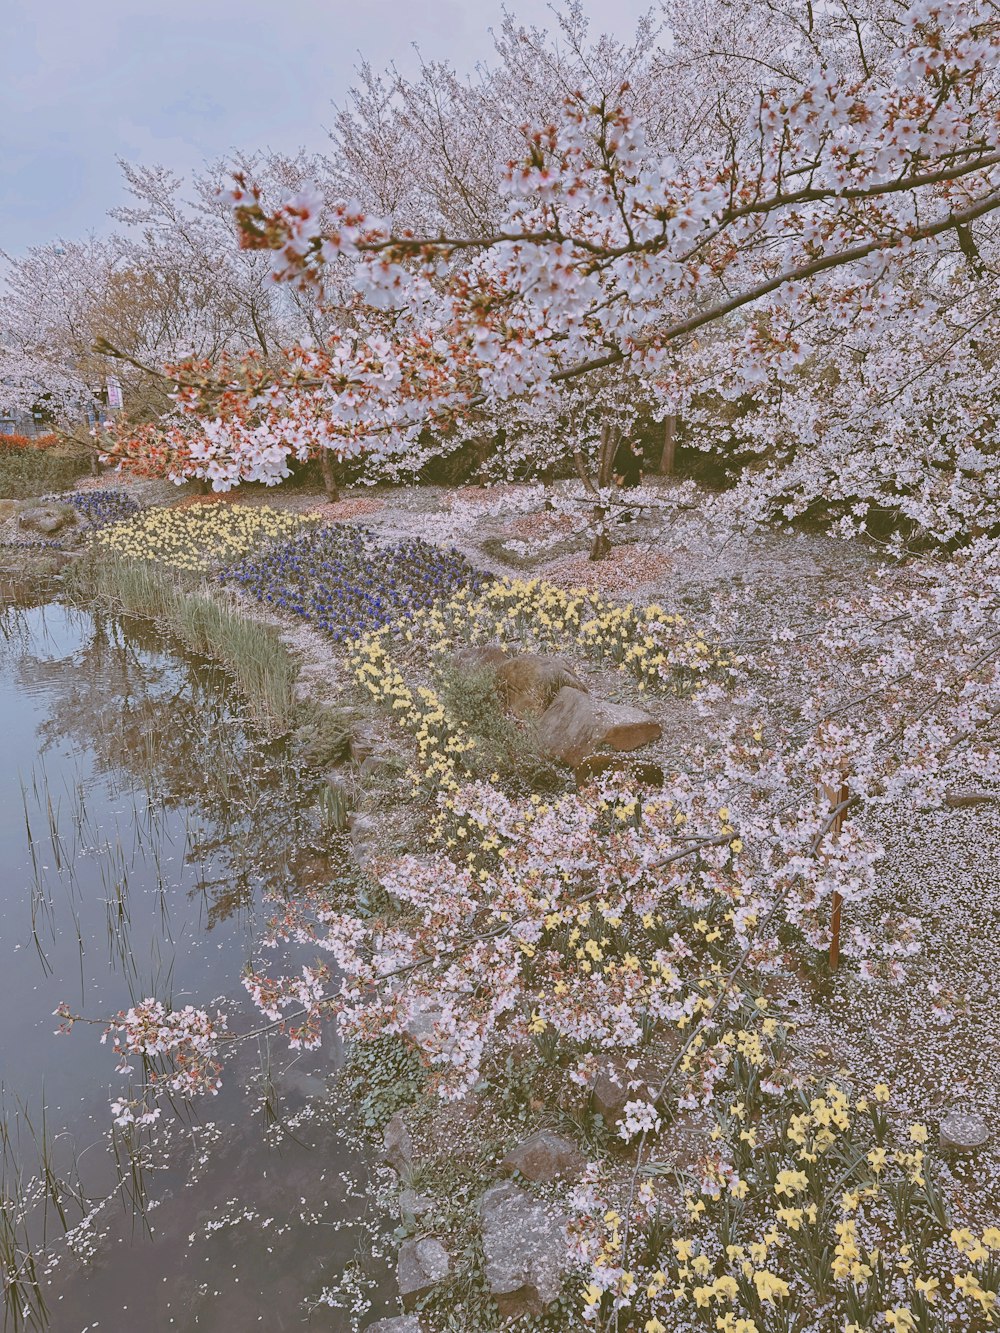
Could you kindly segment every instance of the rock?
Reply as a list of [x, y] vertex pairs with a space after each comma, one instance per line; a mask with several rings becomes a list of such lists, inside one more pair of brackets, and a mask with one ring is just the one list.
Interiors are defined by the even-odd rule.
[[364, 1333], [423, 1333], [422, 1327], [418, 1318], [413, 1315], [391, 1317], [383, 1318], [368, 1326]]
[[562, 687], [571, 687], [585, 694], [588, 689], [565, 660], [556, 656], [540, 654], [521, 654], [503, 662], [497, 669], [498, 684], [504, 692], [508, 708], [518, 719], [536, 716], [546, 710]]
[[39, 533], [46, 536], [50, 536], [69, 527], [77, 527], [78, 519], [76, 512], [71, 506], [52, 504], [40, 504], [20, 511], [19, 522], [21, 528]]
[[17, 501], [10, 499], [0, 499], [0, 523], [3, 523], [10, 519], [17, 510]]
[[492, 642], [482, 645], [471, 645], [458, 650], [452, 656], [453, 665], [460, 670], [465, 671], [484, 669], [498, 669], [508, 662], [509, 656], [506, 650], [498, 643]]
[[415, 1240], [406, 1240], [400, 1247], [397, 1272], [400, 1295], [405, 1310], [410, 1310], [440, 1282], [447, 1277], [450, 1267], [449, 1255], [439, 1241], [431, 1236]]
[[359, 765], [372, 754], [376, 747], [378, 738], [372, 729], [361, 727], [352, 732], [348, 739], [348, 753], [352, 762]]
[[368, 816], [353, 811], [347, 816], [348, 839], [350, 847], [351, 858], [360, 869], [367, 869], [374, 858], [375, 854], [372, 844], [375, 828], [375, 822]]
[[391, 1118], [387, 1124], [383, 1133], [383, 1160], [403, 1178], [408, 1177], [413, 1165], [413, 1146], [412, 1137], [403, 1120], [401, 1113], [397, 1112]]
[[578, 788], [584, 787], [596, 777], [611, 773], [619, 773], [636, 782], [651, 787], [662, 787], [664, 779], [663, 769], [659, 764], [623, 757], [619, 754], [605, 752], [588, 755], [574, 768], [574, 778]]
[[532, 1135], [505, 1155], [500, 1164], [500, 1171], [506, 1175], [520, 1174], [523, 1178], [535, 1182], [546, 1182], [561, 1177], [572, 1179], [578, 1178], [586, 1166], [586, 1159], [576, 1146], [569, 1140], [551, 1131], [542, 1130]]
[[502, 1319], [516, 1318], [526, 1314], [539, 1314], [559, 1295], [563, 1272], [568, 1260], [568, 1246], [565, 1216], [532, 1198], [510, 1180], [490, 1186], [481, 1199], [480, 1212], [486, 1278]]
[[588, 1084], [593, 1110], [602, 1116], [609, 1130], [616, 1127], [626, 1103], [632, 1100], [647, 1100], [658, 1090], [666, 1064], [683, 1044], [683, 1033], [668, 1031], [658, 1035], [657, 1050], [658, 1061], [648, 1054], [627, 1059], [623, 1056], [604, 1056], [599, 1062]]
[[601, 1115], [608, 1129], [614, 1127], [625, 1105], [633, 1097], [627, 1085], [633, 1076], [626, 1068], [624, 1061], [608, 1058], [600, 1064], [589, 1087], [594, 1111]]
[[956, 1109], [950, 1112], [940, 1123], [940, 1146], [943, 1151], [955, 1153], [969, 1153], [981, 1148], [988, 1142], [990, 1135], [985, 1121], [976, 1114]]
[[618, 751], [629, 751], [658, 739], [662, 733], [659, 723], [640, 709], [596, 699], [576, 687], [563, 686], [536, 723], [536, 739], [540, 749], [552, 757], [575, 767], [602, 745]]
[[373, 752], [362, 761], [359, 767], [359, 773], [362, 779], [370, 781], [383, 776], [394, 775], [398, 770], [398, 765], [395, 757], [385, 753]]
[[434, 1200], [428, 1196], [422, 1195], [409, 1188], [400, 1190], [397, 1201], [402, 1221], [418, 1219], [434, 1209]]

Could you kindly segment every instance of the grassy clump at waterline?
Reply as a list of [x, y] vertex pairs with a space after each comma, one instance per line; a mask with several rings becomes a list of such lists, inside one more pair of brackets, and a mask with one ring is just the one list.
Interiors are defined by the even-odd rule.
[[198, 583], [145, 561], [95, 556], [79, 561], [70, 574], [70, 595], [92, 601], [118, 613], [151, 619], [194, 651], [218, 661], [229, 671], [245, 696], [257, 721], [278, 732], [288, 731], [298, 719], [301, 710], [294, 693], [298, 669], [276, 631], [244, 616], [227, 597], [204, 583]]

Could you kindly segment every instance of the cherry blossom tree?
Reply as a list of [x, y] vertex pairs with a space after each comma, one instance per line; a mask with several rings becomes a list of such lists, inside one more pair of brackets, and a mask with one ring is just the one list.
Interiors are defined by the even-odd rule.
[[[223, 487], [245, 479], [280, 481], [289, 459], [317, 448], [318, 420], [327, 447], [397, 469], [484, 421], [513, 437], [573, 417], [567, 387], [621, 374], [641, 387], [653, 413], [690, 413], [696, 443], [711, 437], [713, 403], [736, 404], [757, 452], [768, 451], [772, 494], [784, 459], [795, 458], [793, 509], [831, 488], [830, 424], [838, 417], [841, 461], [852, 429], [849, 406], [886, 417], [877, 438], [906, 410], [911, 424], [888, 447], [901, 456], [920, 425], [920, 405], [933, 367], [949, 379], [953, 418], [983, 370], [990, 302], [997, 189], [996, 15], [991, 4], [926, 3], [891, 15], [832, 6], [805, 27], [796, 7], [672, 6], [667, 14], [674, 38], [668, 49], [589, 44], [567, 18], [569, 58], [556, 59], [537, 36], [506, 26], [499, 42], [500, 70], [477, 89], [432, 66], [417, 85], [386, 84], [364, 70], [362, 89], [340, 119], [337, 165], [320, 190], [302, 190], [275, 210], [247, 172], [230, 195], [245, 248], [273, 251], [276, 278], [335, 317], [326, 342], [290, 350], [283, 373], [251, 377], [244, 396], [232, 395], [233, 367], [175, 366], [180, 417], [216, 424], [194, 465]], [[873, 481], [885, 458], [853, 448], [843, 501], [876, 505], [885, 497]], [[511, 150], [488, 190], [463, 132], [470, 126], [488, 151]], [[518, 87], [529, 112], [549, 117], [512, 126]], [[263, 460], [246, 432], [279, 444]], [[345, 192], [354, 179], [353, 202], [330, 200], [331, 183]], [[564, 459], [588, 443], [563, 433]], [[911, 505], [914, 520], [926, 520], [927, 496]]]

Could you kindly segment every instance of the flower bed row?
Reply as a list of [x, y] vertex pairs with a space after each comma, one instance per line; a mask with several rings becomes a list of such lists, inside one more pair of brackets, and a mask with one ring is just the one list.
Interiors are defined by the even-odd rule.
[[123, 522], [109, 524], [96, 535], [98, 547], [129, 558], [154, 561], [172, 568], [194, 572], [204, 572], [220, 562], [233, 560], [265, 543], [272, 543], [292, 537], [315, 520], [265, 506], [227, 505], [223, 506], [199, 506], [183, 510], [150, 508]]
[[119, 490], [111, 489], [95, 489], [54, 497], [73, 506], [90, 529], [102, 528], [115, 523], [125, 522], [137, 516], [144, 508], [139, 502]]
[[567, 591], [538, 578], [493, 581], [476, 593], [472, 588], [446, 603], [438, 603], [416, 617], [412, 632], [420, 635], [436, 650], [450, 649], [459, 644], [494, 642], [516, 645], [519, 651], [551, 651], [574, 647], [599, 662], [633, 674], [641, 689], [669, 687], [681, 691], [699, 686], [726, 673], [736, 662], [680, 616], [655, 603], [645, 607], [615, 602], [581, 586]]
[[460, 591], [479, 592], [489, 579], [457, 551], [438, 548], [416, 538], [390, 546], [379, 545], [367, 529], [324, 525], [283, 544], [251, 554], [225, 567], [218, 576], [223, 582], [250, 594], [258, 601], [298, 615], [341, 642], [355, 640], [363, 634], [391, 624], [404, 623]]

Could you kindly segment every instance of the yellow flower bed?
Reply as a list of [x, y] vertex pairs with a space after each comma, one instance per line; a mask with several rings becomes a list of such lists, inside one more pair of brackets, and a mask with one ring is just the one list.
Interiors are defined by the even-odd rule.
[[590, 656], [632, 673], [643, 689], [651, 686], [698, 689], [716, 672], [734, 663], [681, 617], [656, 604], [643, 608], [615, 603], [583, 588], [567, 592], [542, 580], [498, 580], [476, 595], [463, 590], [450, 599], [360, 638], [348, 661], [358, 683], [414, 736], [418, 750], [417, 783], [452, 792], [462, 781], [462, 755], [475, 747], [475, 740], [448, 718], [442, 701], [430, 688], [409, 686], [393, 655], [392, 645], [423, 647], [435, 661], [444, 659], [456, 646], [493, 641], [541, 651], [573, 645]]
[[656, 604], [644, 607], [618, 603], [583, 587], [566, 591], [541, 579], [496, 580], [476, 596], [463, 592], [446, 603], [418, 613], [404, 631], [404, 638], [424, 638], [434, 651], [444, 652], [459, 644], [493, 641], [539, 651], [575, 646], [594, 659], [632, 673], [641, 688], [672, 686], [697, 690], [709, 677], [736, 663], [683, 618]]
[[[855, 1100], [839, 1083], [788, 1089], [783, 1095], [783, 1135], [749, 1107], [756, 1093], [748, 1081], [725, 1111], [717, 1105], [718, 1127], [684, 1194], [689, 1234], [674, 1234], [653, 1259], [643, 1241], [643, 1217], [656, 1217], [657, 1171], [651, 1167], [633, 1202], [637, 1219], [625, 1247], [625, 1220], [613, 1207], [591, 1210], [591, 1266], [581, 1295], [590, 1320], [621, 1309], [630, 1328], [659, 1333], [681, 1327], [713, 1329], [729, 1333], [767, 1333], [778, 1328], [819, 1328], [813, 1317], [822, 1308], [830, 1333], [870, 1333], [886, 1329], [922, 1333], [948, 1328], [983, 1329], [994, 1326], [1000, 1303], [997, 1298], [1000, 1228], [976, 1229], [951, 1222], [932, 1174], [926, 1124], [910, 1123], [906, 1142], [889, 1125], [886, 1112], [891, 1090], [883, 1084]], [[723, 1041], [737, 1048], [756, 1033], [727, 1031]], [[764, 1053], [744, 1062], [743, 1079], [750, 1066], [765, 1067]]]
[[411, 688], [390, 656], [389, 646], [392, 630], [388, 627], [363, 636], [349, 661], [356, 680], [376, 702], [389, 709], [402, 726], [409, 730], [416, 740], [420, 772], [424, 780], [437, 789], [454, 790], [459, 786], [460, 756], [474, 747], [474, 741], [459, 727], [450, 722], [440, 699], [431, 689], [424, 687]]
[[305, 524], [316, 523], [317, 519], [271, 508], [234, 505], [194, 506], [182, 509], [151, 508], [128, 520], [106, 526], [95, 535], [95, 545], [132, 559], [150, 560], [176, 569], [201, 572], [215, 564], [240, 556], [263, 542], [294, 536]]

